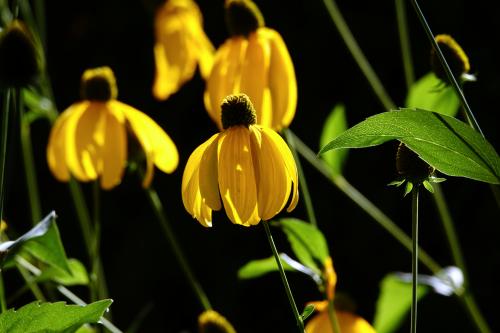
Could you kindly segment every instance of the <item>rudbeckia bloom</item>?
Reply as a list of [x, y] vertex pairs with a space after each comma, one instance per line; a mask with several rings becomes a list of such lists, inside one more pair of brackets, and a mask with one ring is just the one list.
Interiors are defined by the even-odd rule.
[[178, 91], [182, 85], [193, 77], [197, 64], [199, 64], [202, 77], [207, 79], [213, 62], [214, 48], [204, 31], [202, 27], [202, 14], [195, 2], [191, 0], [169, 0], [160, 7], [156, 14], [155, 21], [155, 41], [154, 51], [156, 67], [156, 73], [153, 88], [153, 95], [159, 100], [165, 100], [172, 94]]
[[143, 181], [143, 187], [149, 186], [153, 176], [154, 165], [166, 173], [171, 173], [176, 169], [178, 162], [178, 152], [173, 142], [165, 132], [150, 118], [140, 111], [117, 100], [117, 90], [114, 74], [108, 66], [86, 70], [82, 77], [82, 96], [83, 100], [72, 105], [62, 113], [56, 121], [51, 131], [47, 151], [47, 158], [49, 167], [54, 176], [61, 181], [68, 181], [71, 174], [80, 181], [87, 181], [96, 180], [99, 176], [102, 189], [110, 189], [119, 184], [123, 174], [127, 159], [127, 134], [136, 139], [143, 151], [146, 161], [146, 169]]
[[[315, 305], [316, 314], [307, 323], [305, 329], [307, 333], [334, 333], [331, 325], [331, 321], [328, 312], [328, 300], [332, 300], [334, 299], [337, 280], [337, 276], [333, 266], [332, 258], [328, 257], [324, 264], [323, 275], [324, 287], [326, 291], [327, 300], [316, 302], [310, 302]], [[336, 309], [335, 312], [341, 333], [376, 333], [373, 327], [364, 319], [354, 314], [347, 311], [343, 311]]]
[[292, 196], [287, 211], [294, 210], [298, 200], [298, 183], [296, 166], [292, 155], [288, 147], [281, 137], [271, 129], [256, 124], [255, 111], [246, 94], [227, 96], [222, 105], [222, 122], [224, 130], [214, 135], [194, 151], [188, 160], [182, 179], [182, 198], [186, 210], [203, 225], [209, 227], [212, 223], [212, 210], [219, 210], [223, 204], [227, 215], [232, 222], [246, 226], [258, 224], [260, 220], [269, 220], [282, 210], [287, 203], [290, 195]]
[[[472, 75], [468, 74], [470, 70], [470, 63], [467, 55], [461, 47], [450, 35], [444, 34], [435, 35], [435, 39], [439, 46], [453, 74], [457, 79], [463, 77], [465, 74], [465, 78], [470, 80], [470, 76], [475, 77]], [[439, 59], [439, 58], [434, 49], [431, 49], [431, 65], [436, 76], [445, 82], [449, 82], [446, 72]]]
[[199, 328], [198, 333], [236, 333], [236, 331], [229, 321], [223, 316], [217, 312], [213, 310], [207, 310], [202, 313], [198, 318], [198, 326]]
[[229, 94], [243, 93], [249, 96], [256, 110], [258, 124], [278, 130], [284, 127], [288, 127], [294, 117], [297, 103], [297, 84], [293, 64], [285, 43], [279, 33], [274, 30], [264, 26], [264, 21], [260, 12], [255, 4], [248, 0], [228, 0], [226, 4], [226, 19], [231, 36], [216, 52], [214, 63], [206, 87], [204, 96], [205, 106], [210, 116], [222, 130], [220, 102]]

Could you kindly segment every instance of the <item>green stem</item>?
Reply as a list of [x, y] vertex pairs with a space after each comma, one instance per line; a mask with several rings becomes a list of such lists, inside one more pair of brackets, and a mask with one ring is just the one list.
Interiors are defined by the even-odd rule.
[[[323, 161], [318, 158], [317, 155], [294, 134], [290, 131], [294, 138], [298, 152], [313, 166], [331, 182], [369, 215], [381, 226], [387, 231], [407, 249], [410, 251], [412, 250], [412, 240], [388, 217], [377, 207], [355, 188], [341, 175], [337, 175], [333, 174]], [[442, 267], [427, 254], [424, 250], [420, 249], [420, 254], [419, 259], [432, 273], [436, 274], [442, 270]]]
[[397, 19], [399, 36], [400, 40], [401, 52], [403, 62], [405, 77], [407, 88], [409, 90], [415, 80], [413, 69], [413, 64], [411, 51], [411, 47], [409, 41], [408, 27], [407, 23], [406, 8], [406, 0], [395, 0], [396, 15]]
[[16, 266], [24, 280], [25, 280], [26, 284], [33, 294], [37, 300], [44, 302], [46, 301], [46, 299], [41, 290], [37, 284], [30, 275], [26, 268], [25, 268], [21, 265], [17, 263]]
[[419, 19], [426, 33], [428, 38], [432, 45], [441, 63], [444, 68], [448, 78], [451, 83], [463, 106], [466, 112], [468, 118], [473, 128], [477, 131], [484, 137], [484, 135], [472, 111], [458, 82], [454, 76], [438, 44], [435, 39], [434, 35], [425, 17], [416, 0], [411, 0], [411, 1]]
[[457, 267], [461, 270], [464, 275], [464, 280], [467, 284], [468, 276], [466, 266], [464, 258], [455, 228], [445, 199], [440, 184], [437, 183], [433, 184], [434, 190], [434, 201], [436, 205], [445, 233], [452, 256], [454, 262]]
[[10, 99], [11, 91], [8, 87], [4, 92], [3, 101], [4, 101], [2, 113], [2, 128], [0, 142], [0, 205], [0, 222], [3, 218], [3, 213], [5, 190], [4, 185], [5, 171], [5, 167], [7, 148], [8, 132], [8, 128], [10, 108]]
[[483, 333], [490, 333], [492, 332], [477, 305], [473, 295], [466, 291], [460, 298], [468, 313], [472, 320], [476, 326], [477, 331]]
[[286, 128], [282, 130], [285, 136], [294, 158], [297, 168], [299, 181], [299, 185], [302, 192], [305, 205], [309, 222], [313, 225], [317, 227], [317, 222], [313, 206], [305, 175], [296, 149], [295, 142], [291, 133], [289, 129]]
[[300, 333], [304, 333], [305, 332], [304, 328], [304, 324], [295, 302], [288, 282], [286, 276], [279, 254], [277, 250], [271, 234], [269, 226], [267, 221], [262, 221], [266, 234], [269, 243], [275, 259], [278, 266], [279, 272], [290, 304], [297, 323], [298, 328]]
[[173, 250], [174, 254], [178, 261], [193, 290], [197, 296], [201, 304], [205, 311], [213, 309], [207, 296], [199, 283], [195, 277], [175, 236], [168, 220], [161, 202], [156, 191], [151, 187], [145, 189], [145, 191], [153, 209], [159, 221], [165, 236]]
[[7, 309], [6, 299], [4, 283], [3, 276], [3, 271], [4, 270], [0, 269], [0, 313], [2, 313], [6, 311]]
[[73, 201], [82, 233], [88, 256], [89, 260], [92, 260], [92, 252], [93, 254], [92, 245], [92, 240], [93, 230], [91, 220], [87, 206], [85, 202], [83, 194], [81, 188], [74, 178], [69, 179], [69, 185], [70, 191]]
[[417, 333], [417, 304], [418, 300], [417, 296], [418, 282], [418, 235], [419, 205], [419, 185], [414, 185], [412, 192], [412, 257], [412, 294], [411, 317], [411, 333]]
[[333, 333], [341, 333], [341, 331], [338, 319], [335, 311], [334, 304], [333, 300], [329, 300], [328, 303], [328, 313], [330, 321], [332, 328]]
[[31, 219], [33, 225], [37, 224], [41, 219], [42, 212], [36, 174], [31, 138], [30, 123], [24, 118], [23, 101], [21, 96], [21, 92], [19, 92], [19, 102], [20, 108], [19, 112], [20, 118], [20, 134], [22, 154], [23, 158], [28, 197], [30, 205]]
[[331, 18], [356, 62], [368, 81], [376, 95], [377, 95], [381, 103], [386, 110], [395, 109], [395, 104], [385, 90], [380, 80], [367, 60], [352, 34], [341, 13], [336, 4], [335, 0], [322, 0], [329, 13]]
[[108, 298], [108, 290], [100, 253], [101, 237], [101, 228], [100, 213], [101, 209], [100, 200], [100, 190], [99, 181], [93, 181], [93, 228], [91, 266], [91, 275], [93, 279], [91, 288], [92, 300], [98, 300]]

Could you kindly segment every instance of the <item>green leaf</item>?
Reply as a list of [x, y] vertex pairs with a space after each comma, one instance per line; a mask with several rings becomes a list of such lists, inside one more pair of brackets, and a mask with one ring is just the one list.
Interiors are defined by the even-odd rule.
[[[278, 271], [278, 266], [274, 257], [272, 255], [271, 257], [262, 259], [254, 260], [249, 262], [243, 266], [238, 270], [238, 279], [251, 279], [259, 277], [264, 275], [268, 273]], [[282, 260], [282, 263], [284, 270], [289, 271], [295, 270], [288, 264]]]
[[35, 226], [16, 240], [4, 242], [0, 244], [0, 258], [4, 259], [3, 264], [14, 257], [21, 250], [26, 251], [40, 260], [50, 265], [70, 273], [70, 269], [68, 265], [64, 248], [61, 241], [60, 236], [55, 220], [56, 216], [55, 212], [52, 212]]
[[[343, 104], [337, 104], [327, 118], [323, 127], [320, 139], [320, 147], [322, 147], [342, 133], [347, 129], [347, 122], [345, 114], [345, 108]], [[336, 150], [334, 151], [329, 151], [321, 156], [328, 166], [334, 175], [341, 174], [343, 165], [347, 156], [348, 150]]]
[[68, 263], [71, 273], [69, 275], [66, 271], [56, 268], [58, 267], [49, 267], [42, 271], [42, 272], [36, 279], [37, 282], [53, 281], [60, 284], [67, 286], [76, 285], [86, 285], [89, 283], [89, 279], [88, 274], [85, 267], [81, 262], [76, 259], [69, 259]]
[[52, 332], [73, 333], [86, 323], [97, 323], [111, 304], [113, 300], [101, 300], [85, 306], [73, 305], [66, 305], [65, 302], [47, 303], [42, 303], [36, 301], [24, 306], [17, 310], [10, 309], [0, 315], [0, 332], [19, 333], [29, 333]]
[[[401, 281], [394, 275], [390, 274], [383, 279], [380, 286], [380, 293], [377, 301], [374, 322], [374, 327], [377, 333], [388, 333], [395, 332], [399, 327], [407, 315], [411, 307], [412, 297], [412, 285]], [[430, 287], [419, 285], [417, 289], [417, 299], [419, 300], [427, 294]]]
[[288, 239], [291, 245], [291, 247], [298, 259], [302, 264], [320, 273], [321, 269], [317, 266], [318, 261], [322, 266], [329, 255], [328, 247], [325, 238], [319, 229], [309, 223], [293, 218], [284, 218], [279, 220], [280, 224]]
[[489, 143], [477, 132], [464, 123], [454, 118], [433, 112], [418, 110], [402, 109], [404, 110], [386, 112], [371, 117], [356, 125], [345, 132], [322, 148], [320, 154], [332, 149], [345, 148], [359, 148], [375, 146], [391, 140], [398, 140], [402, 142], [429, 164], [446, 175], [464, 177], [495, 184], [500, 184], [500, 159], [493, 146]]
[[315, 310], [315, 306], [311, 304], [308, 304], [304, 309], [301, 315], [302, 319], [302, 320], [306, 320]]
[[451, 86], [445, 84], [431, 72], [427, 74], [414, 83], [410, 89], [406, 101], [406, 107], [423, 109], [432, 111], [449, 116], [455, 116], [459, 110], [460, 102], [455, 92]]

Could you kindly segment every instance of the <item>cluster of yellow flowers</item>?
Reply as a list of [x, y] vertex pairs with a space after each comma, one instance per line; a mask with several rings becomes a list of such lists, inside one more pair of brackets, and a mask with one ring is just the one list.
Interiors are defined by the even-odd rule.
[[[194, 75], [197, 65], [206, 83], [204, 100], [207, 111], [220, 130], [196, 149], [188, 159], [182, 178], [182, 199], [186, 210], [204, 226], [212, 226], [212, 212], [223, 208], [232, 223], [249, 226], [271, 219], [288, 204], [287, 212], [293, 210], [298, 203], [298, 184], [297, 169], [292, 153], [277, 131], [289, 126], [295, 114], [297, 102], [297, 86], [293, 64], [285, 43], [278, 32], [265, 26], [263, 18], [257, 6], [249, 0], [226, 0], [226, 19], [231, 36], [216, 50], [204, 32], [201, 11], [192, 0], [168, 0], [156, 13], [154, 54], [156, 62], [156, 72], [152, 93], [159, 100], [165, 100], [178, 91]], [[173, 172], [178, 166], [179, 158], [176, 146], [167, 134], [151, 118], [140, 111], [117, 100], [117, 87], [112, 70], [106, 66], [84, 71], [81, 82], [82, 100], [73, 104], [60, 115], [51, 131], [47, 151], [49, 169], [59, 181], [68, 181], [72, 176], [81, 182], [99, 180], [103, 189], [110, 189], [120, 184], [127, 163], [145, 164], [143, 186], [148, 187], [152, 181], [154, 165], [167, 174]], [[373, 332], [371, 326], [362, 319], [352, 314], [339, 314], [343, 332]], [[320, 305], [320, 314], [311, 320], [307, 332], [332, 332], [325, 307]], [[336, 276], [330, 261], [326, 271], [329, 293], [329, 298], [333, 299]], [[128, 151], [128, 140], [136, 141], [142, 150], [140, 158]]]

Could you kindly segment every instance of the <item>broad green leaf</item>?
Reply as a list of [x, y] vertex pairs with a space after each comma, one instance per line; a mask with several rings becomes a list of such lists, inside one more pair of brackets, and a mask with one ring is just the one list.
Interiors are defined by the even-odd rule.
[[411, 108], [415, 108], [437, 112], [441, 114], [447, 115], [452, 117], [456, 115], [460, 106], [460, 102], [455, 92], [451, 86], [445, 84], [431, 72], [425, 75], [412, 85], [408, 93], [406, 100], [406, 107]]
[[96, 333], [96, 330], [92, 327], [89, 325], [85, 324], [85, 325], [79, 328], [75, 333]]
[[60, 236], [55, 220], [56, 214], [52, 212], [39, 223], [30, 230], [16, 240], [4, 242], [0, 244], [0, 257], [6, 260], [13, 258], [15, 254], [22, 250], [26, 251], [38, 259], [50, 265], [70, 273], [70, 269], [68, 265], [64, 248], [61, 241]]
[[332, 149], [345, 148], [359, 148], [375, 146], [391, 140], [398, 140], [402, 142], [429, 164], [446, 175], [464, 177], [495, 184], [500, 184], [500, 159], [493, 146], [489, 143], [477, 132], [464, 123], [454, 118], [437, 113], [421, 110], [404, 109], [397, 111], [386, 112], [368, 118], [345, 132], [321, 149], [320, 154]]
[[303, 320], [305, 321], [315, 310], [315, 306], [311, 304], [308, 304], [304, 309], [301, 315], [302, 319]]
[[329, 256], [329, 253], [327, 243], [323, 235], [319, 229], [309, 223], [293, 218], [284, 218], [279, 220], [280, 224], [288, 239], [291, 245], [291, 247], [298, 259], [302, 264], [318, 272], [322, 270], [318, 267], [317, 262], [319, 262], [321, 266]]
[[76, 259], [68, 259], [68, 263], [71, 273], [69, 275], [66, 271], [56, 268], [58, 267], [49, 267], [43, 270], [42, 273], [36, 278], [36, 282], [53, 281], [66, 286], [77, 285], [86, 285], [89, 283], [89, 279], [88, 274], [85, 267], [81, 262]]
[[[251, 279], [259, 277], [264, 275], [268, 273], [278, 271], [278, 267], [275, 259], [273, 256], [268, 258], [253, 260], [247, 263], [238, 270], [238, 279]], [[282, 259], [282, 263], [284, 270], [293, 271], [294, 269], [284, 261]]]
[[[320, 138], [320, 147], [322, 147], [342, 133], [347, 129], [347, 123], [345, 113], [345, 108], [343, 104], [337, 104], [327, 118], [324, 125]], [[343, 165], [348, 152], [348, 150], [334, 150], [327, 152], [321, 156], [322, 158], [330, 168], [333, 174], [341, 174]]]
[[[386, 276], [382, 281], [380, 287], [380, 293], [377, 301], [374, 322], [374, 327], [377, 333], [388, 333], [395, 332], [403, 322], [411, 307], [412, 299], [412, 288], [411, 283], [406, 283], [399, 280], [396, 276], [391, 274]], [[417, 289], [417, 298], [419, 300], [427, 294], [430, 287], [419, 285]]]
[[0, 332], [19, 333], [29, 333], [52, 332], [72, 333], [76, 331], [83, 325], [87, 323], [97, 323], [111, 304], [113, 300], [101, 300], [85, 306], [73, 305], [66, 305], [65, 302], [47, 303], [42, 303], [36, 301], [24, 306], [17, 310], [10, 309], [0, 315]]

